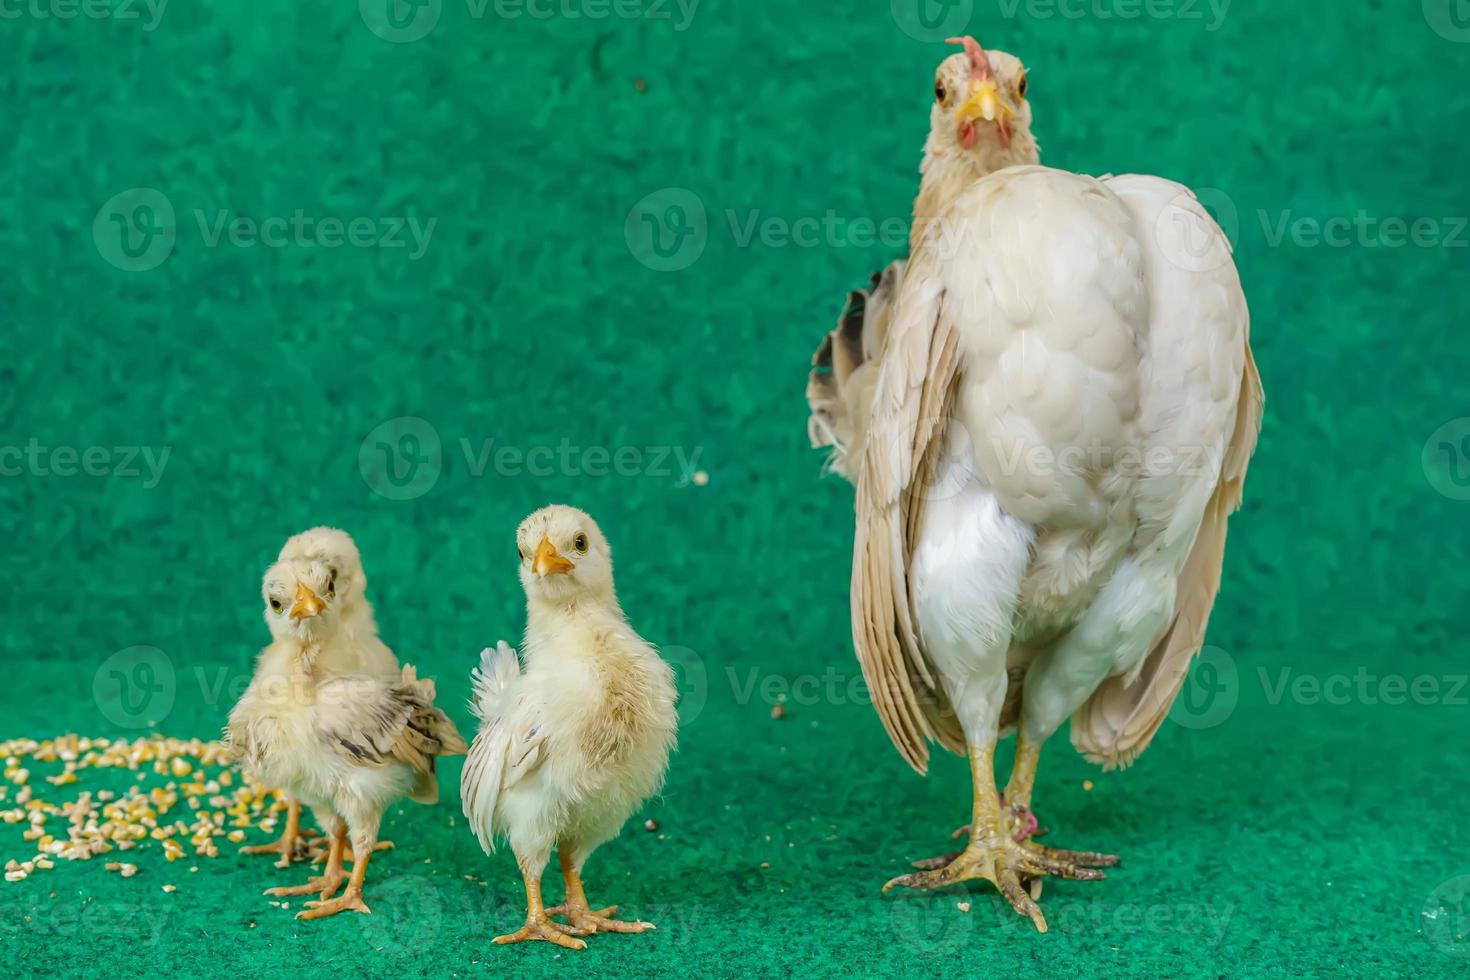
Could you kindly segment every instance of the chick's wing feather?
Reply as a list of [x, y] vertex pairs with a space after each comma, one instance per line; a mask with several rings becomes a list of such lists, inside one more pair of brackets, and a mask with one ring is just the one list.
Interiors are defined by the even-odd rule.
[[405, 666], [397, 683], [386, 684], [366, 677], [339, 678], [323, 684], [318, 690], [318, 726], [335, 751], [355, 765], [381, 766], [394, 761], [410, 766], [417, 776], [411, 795], [417, 802], [437, 801], [437, 784], [434, 777], [438, 756], [464, 754], [468, 747], [448, 715], [434, 705], [435, 688], [432, 681], [418, 679], [414, 667]]
[[468, 753], [461, 780], [461, 792], [463, 811], [483, 849], [488, 853], [494, 850], [495, 812], [501, 793], [536, 768], [540, 761], [543, 740], [540, 725], [530, 712], [517, 710], [516, 688], [522, 674], [515, 650], [502, 641], [495, 649], [486, 648], [481, 655], [481, 665], [472, 672], [473, 695], [470, 709], [482, 722]]

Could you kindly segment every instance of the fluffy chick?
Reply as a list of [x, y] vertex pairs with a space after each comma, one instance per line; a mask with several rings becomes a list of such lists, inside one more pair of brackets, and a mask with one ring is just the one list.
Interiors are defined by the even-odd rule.
[[[277, 558], [277, 563], [324, 563], [328, 570], [329, 592], [336, 592], [336, 577], [344, 573], [357, 577], [344, 591], [344, 595], [363, 595], [366, 583], [357, 549], [349, 535], [334, 529], [319, 527], [293, 536], [286, 542]], [[399, 675], [399, 664], [391, 649], [378, 638], [370, 610], [364, 600], [361, 604], [351, 603], [342, 606], [338, 614], [353, 637], [349, 643], [343, 645], [342, 655], [357, 662], [357, 672], [393, 679]], [[285, 826], [280, 837], [273, 843], [240, 847], [241, 853], [253, 855], [279, 855], [275, 867], [286, 868], [295, 860], [321, 856], [307, 847], [307, 837], [316, 832], [300, 827], [301, 804], [289, 792], [285, 792], [288, 804]], [[269, 626], [280, 610], [271, 610], [268, 600], [264, 616]], [[368, 629], [359, 627], [365, 609]], [[379, 841], [378, 850], [391, 845], [388, 841]]]
[[[425, 804], [437, 802], [436, 758], [465, 752], [467, 747], [451, 721], [434, 704], [434, 683], [418, 679], [411, 665], [398, 670], [396, 659], [381, 641], [365, 591], [366, 581], [356, 547], [343, 531], [318, 527], [292, 539], [264, 577], [265, 618], [274, 640], [261, 654], [253, 680], [230, 715], [226, 736], [249, 776], [266, 785], [279, 787], [312, 809], [330, 842], [326, 869], [303, 886], [269, 889], [271, 895], [319, 894], [297, 918], [319, 918], [350, 909], [367, 913], [361, 889], [385, 807], [406, 795]], [[354, 857], [350, 879], [343, 868], [349, 843]], [[331, 897], [347, 881], [342, 896]]]
[[[660, 788], [676, 736], [675, 690], [670, 666], [629, 625], [614, 593], [611, 552], [605, 537], [588, 514], [568, 506], [549, 506], [529, 516], [516, 532], [521, 577], [527, 598], [527, 626], [523, 643], [524, 669], [507, 643], [484, 652], [474, 676], [473, 710], [482, 721], [461, 776], [464, 811], [486, 854], [493, 850], [496, 836], [507, 837], [523, 875], [528, 902], [525, 927], [494, 941], [501, 944], [540, 939], [578, 950], [586, 943], [571, 937], [600, 931], [642, 932], [653, 924], [615, 920], [616, 907], [591, 910], [580, 878], [585, 861], [598, 846], [615, 836], [635, 809]], [[547, 910], [542, 904], [540, 880], [555, 846], [567, 892], [564, 904]], [[558, 913], [567, 916], [568, 926], [550, 920]]]

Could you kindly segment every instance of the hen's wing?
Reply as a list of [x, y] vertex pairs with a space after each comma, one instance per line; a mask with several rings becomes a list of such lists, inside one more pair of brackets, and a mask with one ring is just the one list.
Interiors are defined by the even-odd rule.
[[1186, 554], [1178, 575], [1175, 610], [1151, 650], [1131, 673], [1106, 680], [1072, 718], [1072, 744], [1089, 758], [1110, 768], [1128, 764], [1146, 748], [1177, 697], [1192, 660], [1201, 648], [1220, 583], [1228, 516], [1241, 505], [1244, 481], [1262, 419], [1265, 396], [1249, 345], [1249, 312], [1226, 237], [1188, 189], [1158, 178], [1126, 174], [1106, 182], [1134, 212], [1146, 262], [1152, 312], [1146, 365], [1151, 379], [1145, 397], [1145, 426], [1151, 446], [1163, 450], [1163, 458], [1186, 462], [1178, 453], [1183, 446], [1209, 450], [1201, 466], [1177, 466], [1144, 476], [1139, 495], [1141, 528], [1137, 545]]
[[413, 667], [404, 665], [399, 681], [389, 684], [357, 676], [326, 681], [318, 690], [317, 726], [336, 752], [359, 766], [381, 766], [393, 761], [408, 765], [417, 775], [410, 797], [421, 803], [437, 802], [436, 760], [439, 756], [464, 754], [468, 747], [451, 720], [433, 704], [435, 689], [432, 680], [419, 680]]
[[928, 740], [937, 740], [958, 752], [964, 740], [948, 703], [917, 643], [909, 599], [907, 567], [932, 468], [925, 460], [938, 446], [960, 381], [958, 341], [953, 318], [947, 314], [936, 249], [924, 249], [911, 259], [884, 341], [861, 470], [856, 483], [856, 525], [851, 585], [851, 618], [855, 650], [879, 717], [902, 756], [919, 772], [927, 770]]
[[494, 650], [487, 648], [481, 653], [481, 665], [472, 672], [473, 691], [471, 707], [481, 724], [468, 754], [460, 782], [463, 811], [483, 849], [488, 853], [494, 851], [495, 811], [501, 793], [540, 765], [543, 740], [541, 729], [535, 718], [515, 710], [515, 683], [521, 676], [520, 666], [514, 649], [502, 641]]

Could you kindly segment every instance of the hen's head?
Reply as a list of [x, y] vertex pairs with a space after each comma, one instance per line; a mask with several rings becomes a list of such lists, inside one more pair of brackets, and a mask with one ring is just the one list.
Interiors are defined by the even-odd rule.
[[985, 162], [986, 171], [1035, 160], [1035, 144], [1030, 132], [1031, 112], [1027, 97], [1028, 91], [1027, 70], [1017, 57], [999, 50], [985, 51], [973, 37], [951, 38], [949, 43], [962, 45], [964, 50], [945, 59], [936, 71], [935, 100], [931, 115], [931, 138], [936, 147], [977, 155]]

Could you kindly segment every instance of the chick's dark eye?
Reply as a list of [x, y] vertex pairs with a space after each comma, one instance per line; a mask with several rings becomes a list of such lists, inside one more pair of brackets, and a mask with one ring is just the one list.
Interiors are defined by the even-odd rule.
[[329, 570], [329, 578], [326, 593], [328, 597], [335, 597], [335, 586], [337, 575], [335, 568], [334, 569]]
[[937, 101], [942, 102], [944, 101], [947, 95], [947, 89], [942, 81], [936, 80], [934, 92]]
[[588, 542], [586, 535], [579, 533], [574, 539], [573, 544], [576, 551], [580, 553], [587, 552]]
[[1018, 86], [1018, 93], [1020, 97], [1024, 99], [1026, 97], [1028, 89], [1028, 79], [1027, 74], [1023, 73]]
[[270, 605], [273, 611], [279, 612], [283, 604], [278, 599], [272, 598], [270, 601]]

